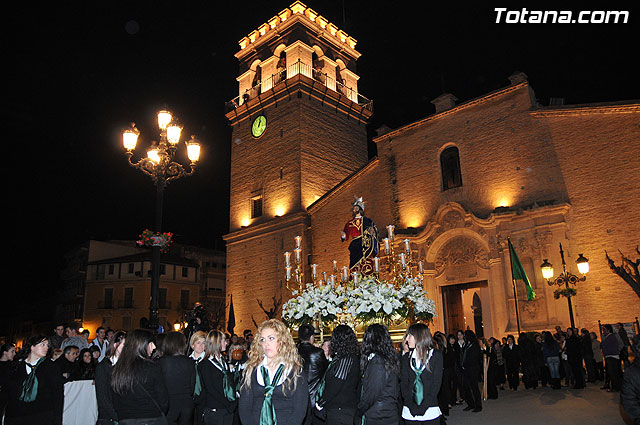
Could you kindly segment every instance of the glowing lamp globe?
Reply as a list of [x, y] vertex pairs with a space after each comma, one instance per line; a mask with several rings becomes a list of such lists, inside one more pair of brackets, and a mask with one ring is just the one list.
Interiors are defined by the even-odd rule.
[[182, 129], [183, 128], [177, 125], [173, 124], [167, 127], [167, 141], [172, 145], [176, 145], [179, 141]]
[[160, 129], [165, 130], [171, 121], [172, 119], [172, 114], [168, 111], [164, 110], [160, 110], [157, 115], [158, 119], [158, 124]]
[[199, 159], [201, 145], [195, 140], [194, 136], [192, 136], [192, 140], [186, 143], [187, 149], [187, 155], [190, 161], [193, 163], [197, 162]]
[[554, 273], [552, 264], [547, 261], [549, 260], [545, 259], [544, 260], [543, 264], [539, 267], [541, 267], [542, 274], [544, 279], [549, 280], [553, 277], [553, 273]]
[[153, 148], [149, 150], [148, 149], [147, 154], [148, 158], [157, 164], [161, 162], [160, 161], [159, 151], [157, 148]]
[[139, 135], [139, 132], [133, 123], [131, 128], [124, 131], [123, 134], [123, 146], [127, 151], [131, 151], [135, 149]]
[[588, 273], [589, 271], [589, 266], [588, 259], [581, 254], [579, 254], [579, 256], [577, 260], [576, 261], [579, 272], [584, 275]]

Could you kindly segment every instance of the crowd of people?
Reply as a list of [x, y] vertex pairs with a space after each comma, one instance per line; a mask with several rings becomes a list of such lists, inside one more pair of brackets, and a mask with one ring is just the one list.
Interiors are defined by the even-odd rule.
[[640, 361], [629, 362], [629, 357], [640, 349], [640, 337], [630, 342], [620, 323], [616, 333], [611, 325], [604, 325], [602, 341], [592, 332], [570, 328], [564, 331], [558, 327], [554, 333], [509, 335], [504, 338], [479, 338], [469, 329], [448, 335], [438, 332], [432, 333], [427, 325], [419, 323], [409, 326], [401, 342], [394, 345], [387, 328], [380, 324], [369, 325], [359, 343], [353, 328], [343, 324], [336, 327], [326, 341], [316, 340], [317, 333], [312, 325], [302, 325], [297, 331], [298, 343], [283, 322], [271, 318], [257, 328], [255, 342], [252, 330], [245, 330], [242, 337], [217, 330], [208, 331], [153, 333], [145, 328], [127, 332], [98, 328], [93, 342], [73, 324], [57, 326], [51, 336], [38, 335], [28, 338], [19, 354], [11, 343], [2, 345], [0, 355], [0, 392], [5, 425], [62, 424], [65, 382], [90, 380], [94, 385], [97, 404], [97, 425], [165, 425], [344, 425], [445, 424], [451, 409], [463, 404], [466, 411], [481, 412], [484, 399], [497, 399], [501, 389], [517, 391], [521, 382], [527, 390], [541, 386], [583, 388], [588, 383], [600, 382], [604, 391], [620, 391], [623, 406], [631, 418], [640, 423]]

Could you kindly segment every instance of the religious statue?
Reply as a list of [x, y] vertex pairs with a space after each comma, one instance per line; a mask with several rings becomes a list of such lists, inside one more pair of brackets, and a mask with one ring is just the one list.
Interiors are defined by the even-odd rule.
[[349, 246], [350, 257], [349, 272], [359, 272], [363, 275], [370, 275], [374, 272], [373, 258], [377, 256], [379, 247], [378, 240], [378, 231], [373, 221], [364, 215], [365, 205], [362, 197], [355, 197], [352, 207], [353, 218], [345, 224], [341, 237], [342, 242], [351, 239]]

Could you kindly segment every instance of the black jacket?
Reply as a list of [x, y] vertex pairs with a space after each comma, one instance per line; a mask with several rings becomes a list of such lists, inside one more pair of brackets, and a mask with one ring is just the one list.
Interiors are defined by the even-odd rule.
[[106, 423], [115, 422], [117, 419], [117, 414], [113, 406], [111, 386], [111, 375], [113, 367], [110, 359], [105, 357], [98, 365], [96, 368], [95, 377], [95, 387], [98, 410], [98, 423]]
[[27, 403], [19, 400], [23, 383], [27, 376], [26, 367], [24, 361], [15, 362], [6, 381], [6, 388], [3, 388], [3, 395], [6, 399], [6, 418], [23, 418], [38, 414], [38, 419], [43, 419], [46, 415], [48, 424], [61, 425], [62, 421], [64, 401], [64, 380], [57, 365], [49, 359], [45, 359], [36, 370], [36, 376], [38, 380], [38, 389], [36, 399], [32, 402]]
[[169, 402], [167, 389], [165, 384], [160, 365], [151, 361], [145, 361], [140, 364], [141, 370], [141, 375], [139, 383], [135, 384], [131, 390], [125, 394], [121, 395], [112, 391], [113, 404], [118, 416], [118, 420], [134, 418], [154, 418], [159, 417], [167, 412]]
[[508, 344], [505, 344], [502, 349], [502, 354], [507, 370], [515, 370], [519, 369], [520, 365], [520, 356], [519, 347], [515, 343], [511, 349]]
[[[283, 385], [277, 385], [272, 394], [272, 403], [275, 409], [277, 422], [278, 425], [300, 425], [303, 421], [307, 413], [309, 398], [308, 386], [304, 375], [299, 375], [296, 379], [296, 390], [293, 392], [293, 382], [289, 382], [283, 393]], [[257, 379], [257, 371], [259, 368], [253, 370], [251, 377], [251, 387], [249, 388], [243, 385], [240, 394], [238, 408], [241, 421], [243, 425], [259, 425], [260, 415], [264, 400], [264, 387], [259, 385]], [[291, 380], [292, 376], [288, 378]]]
[[482, 357], [480, 348], [477, 342], [471, 343], [466, 343], [462, 349], [461, 360], [462, 368], [464, 374], [471, 376], [479, 375], [482, 368]]
[[352, 354], [338, 359], [331, 363], [325, 374], [325, 387], [320, 404], [325, 409], [356, 409], [359, 401], [359, 396], [358, 389], [360, 381], [360, 357]]
[[442, 352], [438, 350], [434, 350], [429, 362], [428, 367], [423, 370], [420, 378], [423, 384], [423, 389], [424, 398], [421, 404], [417, 405], [413, 399], [413, 391], [416, 374], [411, 365], [411, 355], [403, 356], [401, 363], [400, 383], [403, 405], [408, 407], [413, 416], [420, 416], [424, 414], [429, 407], [438, 406], [438, 395], [441, 386], [443, 373], [443, 356]]
[[633, 425], [640, 425], [640, 360], [635, 360], [631, 366], [625, 369], [622, 387], [620, 396], [622, 405], [625, 411], [633, 421]]
[[311, 407], [315, 406], [315, 396], [319, 385], [328, 365], [328, 361], [326, 358], [322, 349], [314, 346], [308, 342], [303, 342], [298, 345], [298, 351], [303, 360], [303, 373], [305, 376], [308, 384], [311, 406]]
[[196, 380], [196, 373], [193, 359], [185, 355], [177, 355], [175, 356], [166, 356], [161, 358], [158, 362], [161, 368], [167, 390], [170, 397], [187, 398], [192, 399]]
[[[204, 359], [199, 363], [198, 370], [202, 385], [202, 390], [200, 394], [196, 399], [196, 403], [205, 407], [218, 410], [225, 410], [229, 413], [235, 412], [237, 405], [237, 401], [229, 401], [224, 394], [223, 381], [224, 373], [208, 359]], [[230, 383], [235, 390], [234, 373], [228, 372]]]
[[399, 391], [399, 375], [395, 372], [386, 370], [382, 358], [376, 355], [368, 363], [366, 369], [363, 373], [361, 384], [361, 395], [356, 414], [356, 418], [360, 418], [364, 414], [367, 424], [377, 423], [384, 424], [390, 424], [397, 423], [399, 415], [398, 403]]

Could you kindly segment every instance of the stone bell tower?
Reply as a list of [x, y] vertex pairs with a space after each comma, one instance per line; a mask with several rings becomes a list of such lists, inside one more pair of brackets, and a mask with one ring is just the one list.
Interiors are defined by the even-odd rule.
[[372, 102], [359, 93], [355, 62], [361, 54], [355, 50], [356, 40], [310, 8], [297, 1], [239, 40], [240, 49], [235, 55], [239, 61], [238, 96], [226, 104], [226, 115], [232, 127], [230, 198], [230, 233], [224, 237], [227, 244], [227, 293], [232, 294], [237, 325], [240, 330], [254, 327], [252, 317], [258, 324], [267, 318], [258, 301], [268, 310], [287, 300], [290, 293], [284, 286], [283, 252], [292, 250], [293, 238], [298, 235], [303, 237], [303, 261], [306, 266], [312, 257], [307, 207], [347, 177], [365, 165], [368, 161], [366, 123], [372, 114]]

